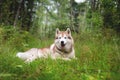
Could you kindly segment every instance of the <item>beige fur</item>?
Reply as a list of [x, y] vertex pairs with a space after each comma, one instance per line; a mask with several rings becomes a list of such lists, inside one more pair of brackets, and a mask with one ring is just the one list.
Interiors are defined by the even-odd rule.
[[72, 38], [70, 29], [69, 28], [65, 31], [59, 31], [59, 29], [56, 29], [55, 38], [55, 40], [53, 44], [48, 48], [44, 48], [40, 49], [36, 48], [33, 48], [25, 52], [21, 52], [17, 53], [17, 54], [16, 56], [22, 59], [26, 62], [31, 62], [36, 59], [39, 58], [46, 58], [51, 57], [53, 59], [58, 59], [69, 60], [73, 58], [75, 58], [74, 43], [73, 38]]

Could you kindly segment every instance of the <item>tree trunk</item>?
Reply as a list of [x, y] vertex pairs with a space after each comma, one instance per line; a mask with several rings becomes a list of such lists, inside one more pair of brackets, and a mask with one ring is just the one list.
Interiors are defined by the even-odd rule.
[[79, 24], [78, 19], [79, 13], [79, 9], [77, 8], [78, 4], [73, 0], [70, 1], [71, 6], [70, 15], [71, 25], [73, 29], [76, 33], [79, 33]]
[[20, 11], [21, 5], [21, 4], [23, 0], [20, 0], [20, 1], [17, 11], [14, 22], [14, 28], [15, 28], [17, 23]]

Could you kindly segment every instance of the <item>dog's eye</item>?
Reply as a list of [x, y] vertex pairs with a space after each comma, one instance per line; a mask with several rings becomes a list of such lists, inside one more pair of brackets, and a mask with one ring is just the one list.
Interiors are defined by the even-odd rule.
[[65, 40], [67, 37], [64, 37]]
[[58, 39], [58, 37], [55, 38]]
[[61, 39], [61, 37], [58, 38]]
[[68, 39], [71, 39], [70, 35], [69, 37], [68, 35]]

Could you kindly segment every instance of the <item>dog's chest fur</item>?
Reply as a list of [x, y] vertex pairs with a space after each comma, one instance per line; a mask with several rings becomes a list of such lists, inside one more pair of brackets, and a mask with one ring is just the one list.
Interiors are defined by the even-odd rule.
[[66, 50], [62, 49], [64, 50], [59, 49], [54, 45], [56, 44], [52, 44], [49, 48], [43, 48], [39, 50], [40, 52], [38, 53], [42, 54], [41, 53], [45, 56], [43, 57], [48, 57], [48, 56], [54, 59], [59, 58], [70, 58], [72, 56], [70, 56], [73, 52], [73, 48], [71, 46], [70, 50]]

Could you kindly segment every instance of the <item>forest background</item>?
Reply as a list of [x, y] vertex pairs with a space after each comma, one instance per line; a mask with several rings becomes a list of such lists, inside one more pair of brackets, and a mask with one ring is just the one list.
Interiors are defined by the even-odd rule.
[[[41, 80], [39, 79], [46, 80], [63, 80], [61, 79], [68, 80], [79, 80], [77, 79], [84, 80], [120, 80], [119, 73], [120, 75], [120, 63], [119, 65], [120, 59], [120, 0], [65, 0], [0, 0], [0, 80]], [[65, 30], [69, 27], [71, 29], [72, 33], [75, 43], [75, 48], [77, 60], [73, 60], [69, 62], [65, 61], [59, 60], [54, 61], [50, 59], [39, 59], [29, 64], [26, 64], [21, 60], [15, 57], [16, 53], [20, 51], [25, 51], [33, 47], [40, 48], [48, 46], [54, 42], [55, 30], [57, 27], [61, 30]]]

